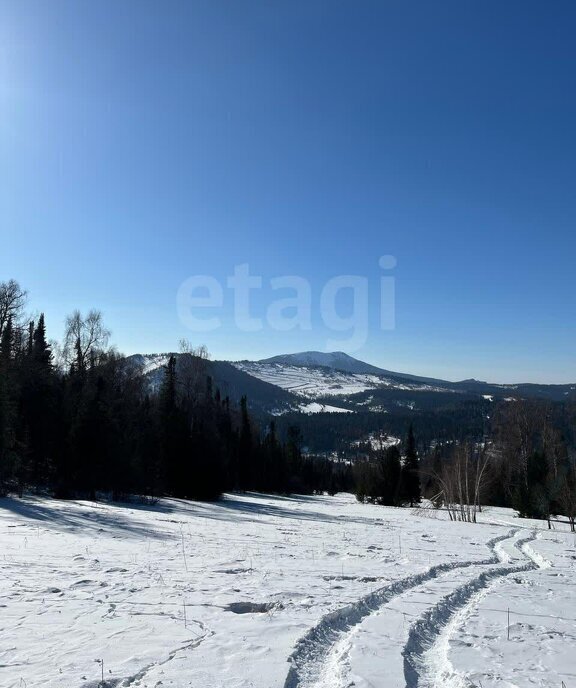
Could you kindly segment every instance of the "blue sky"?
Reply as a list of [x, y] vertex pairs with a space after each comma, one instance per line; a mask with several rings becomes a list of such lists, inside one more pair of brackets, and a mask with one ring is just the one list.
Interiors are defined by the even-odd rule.
[[[352, 354], [386, 368], [455, 379], [474, 377], [496, 381], [576, 381], [574, 260], [576, 244], [576, 6], [572, 1], [542, 2], [281, 1], [109, 0], [0, 0], [0, 279], [15, 277], [29, 290], [31, 310], [45, 310], [51, 336], [60, 337], [65, 315], [74, 309], [101, 308], [118, 347], [126, 353], [173, 350], [181, 337], [207, 345], [215, 358], [252, 358], [308, 349], [325, 349], [328, 339], [348, 336], [325, 328], [319, 304], [321, 291], [329, 278], [347, 273], [369, 279], [369, 335]], [[254, 334], [236, 328], [225, 278], [244, 262], [265, 284], [251, 296], [253, 314], [262, 316], [274, 296], [268, 281], [281, 275], [299, 275], [311, 283], [311, 329], [280, 332], [266, 326]], [[220, 329], [204, 333], [190, 332], [177, 316], [176, 295], [181, 282], [194, 274], [211, 275], [225, 287]], [[380, 255], [396, 256], [396, 328], [390, 332], [378, 327]]]

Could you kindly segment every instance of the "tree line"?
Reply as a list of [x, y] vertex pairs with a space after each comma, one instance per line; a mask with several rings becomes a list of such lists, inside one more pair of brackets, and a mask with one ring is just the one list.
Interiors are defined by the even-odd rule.
[[25, 316], [26, 292], [14, 281], [0, 283], [0, 495], [11, 491], [40, 490], [61, 498], [84, 497], [93, 499], [102, 493], [116, 500], [134, 494], [156, 497], [163, 495], [209, 500], [216, 499], [227, 490], [250, 490], [283, 493], [336, 492], [349, 484], [349, 469], [326, 460], [302, 456], [302, 437], [297, 426], [289, 427], [284, 438], [279, 436], [273, 421], [262, 429], [250, 415], [246, 396], [237, 401], [222, 396], [205, 371], [206, 351], [183, 346], [180, 354], [169, 356], [158, 391], [152, 390], [142, 371], [108, 344], [110, 335], [98, 310], [84, 316], [75, 311], [67, 320], [62, 344], [48, 341], [44, 314], [32, 319]]
[[408, 506], [412, 507], [420, 503], [421, 499], [420, 469], [415, 437], [412, 426], [410, 425], [404, 448], [405, 454], [403, 459], [398, 445], [394, 444], [387, 446], [385, 440], [381, 439], [381, 445], [376, 449], [374, 457], [370, 460], [356, 463], [354, 473], [356, 492], [356, 496], [359, 501], [391, 506]]
[[[222, 395], [207, 372], [207, 352], [182, 343], [180, 354], [169, 356], [158, 390], [152, 387], [140, 368], [109, 345], [110, 335], [99, 312], [73, 313], [67, 320], [62, 343], [48, 341], [44, 315], [33, 318], [25, 316], [26, 292], [14, 281], [0, 283], [0, 494], [36, 489], [60, 497], [95, 497], [103, 493], [119, 500], [130, 494], [215, 499], [228, 490], [297, 493], [355, 491], [359, 500], [387, 505], [414, 506], [425, 496], [435, 506], [446, 508], [453, 519], [474, 521], [483, 504], [515, 508], [520, 516], [544, 519], [563, 516], [576, 528], [576, 404], [518, 399], [494, 404], [488, 413], [471, 406], [458, 420], [458, 428], [433, 435], [418, 432], [418, 445], [411, 423], [402, 447], [385, 443], [369, 452], [369, 460], [339, 461], [303, 454], [304, 438], [292, 419], [279, 430], [274, 420], [257, 421], [251, 414], [246, 396], [236, 401]], [[471, 429], [464, 420], [472, 415], [476, 418]]]
[[573, 404], [539, 400], [514, 399], [494, 405], [483, 439], [477, 441], [455, 440], [435, 444], [422, 459], [421, 472], [424, 493], [435, 505], [447, 508], [453, 519], [475, 521], [477, 512], [485, 505], [503, 506], [515, 509], [520, 517], [549, 520], [555, 517], [565, 517], [574, 531], [576, 518], [576, 449], [574, 432], [576, 417], [576, 409]]
[[548, 520], [549, 527], [553, 518], [567, 519], [572, 530], [576, 530], [576, 408], [575, 404], [533, 399], [514, 399], [495, 404], [484, 418], [484, 431], [480, 436], [475, 432], [471, 435], [465, 426], [450, 438], [435, 439], [417, 453], [412, 424], [403, 447], [404, 457], [398, 444], [388, 445], [383, 434], [380, 447], [362, 446], [366, 459], [357, 460], [354, 465], [355, 493], [360, 501], [395, 506], [415, 506], [424, 496], [432, 506], [447, 510], [452, 520], [475, 522], [484, 504], [512, 508], [522, 517]]

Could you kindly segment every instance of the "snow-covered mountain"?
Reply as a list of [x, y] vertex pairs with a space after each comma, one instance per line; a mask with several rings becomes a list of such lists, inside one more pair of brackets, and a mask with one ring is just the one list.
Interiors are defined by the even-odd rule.
[[312, 408], [328, 411], [345, 410], [361, 412], [389, 412], [398, 408], [417, 409], [431, 404], [438, 406], [445, 397], [466, 399], [467, 392], [451, 383], [392, 372], [361, 361], [341, 352], [326, 353], [311, 351], [302, 353], [281, 355], [258, 361], [239, 361], [232, 364], [239, 370], [307, 402], [298, 404], [296, 409], [307, 413]]
[[485, 403], [524, 398], [539, 398], [557, 401], [576, 400], [576, 385], [508, 384], [493, 384], [472, 379], [455, 382], [391, 371], [354, 358], [343, 352], [329, 352], [308, 351], [300, 353], [284, 354], [257, 361], [234, 361], [234, 366], [243, 372], [298, 397], [324, 404], [335, 404], [339, 407], [359, 412], [366, 411], [390, 413], [397, 409], [428, 410], [474, 401]]
[[312, 367], [323, 367], [350, 373], [380, 374], [388, 372], [381, 369], [354, 358], [343, 352], [330, 352], [309, 351], [299, 353], [279, 355], [258, 361], [258, 363], [265, 364], [274, 364], [291, 366]]
[[307, 398], [314, 398], [328, 396], [349, 396], [380, 388], [395, 389], [407, 391], [429, 391], [455, 393], [455, 390], [423, 383], [413, 382], [409, 379], [403, 380], [391, 377], [383, 373], [348, 372], [340, 369], [318, 365], [294, 364], [278, 362], [255, 362], [241, 361], [233, 364], [240, 370], [269, 383]]
[[341, 351], [332, 352], [307, 351], [298, 353], [280, 355], [260, 360], [256, 363], [265, 364], [276, 364], [290, 366], [309, 367], [321, 367], [354, 374], [367, 374], [383, 376], [390, 378], [399, 378], [406, 382], [419, 382], [434, 385], [447, 385], [446, 381], [433, 378], [392, 371], [378, 367], [355, 358]]
[[[219, 388], [222, 395], [238, 401], [242, 395], [246, 395], [253, 410], [269, 414], [280, 415], [290, 412], [307, 413], [366, 412], [381, 413], [429, 411], [474, 401], [486, 404], [523, 398], [543, 398], [557, 401], [576, 400], [576, 385], [492, 384], [475, 380], [452, 382], [386, 370], [354, 358], [342, 352], [305, 352], [281, 355], [257, 361], [206, 361], [203, 374], [212, 378], [214, 386]], [[169, 354], [132, 355], [129, 359], [149, 380], [151, 389], [158, 390]]]

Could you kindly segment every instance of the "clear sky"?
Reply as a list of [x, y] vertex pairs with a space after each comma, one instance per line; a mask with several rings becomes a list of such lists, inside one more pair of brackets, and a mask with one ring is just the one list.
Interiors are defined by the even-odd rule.
[[[389, 369], [456, 379], [474, 377], [496, 381], [576, 381], [575, 255], [576, 237], [576, 2], [515, 1], [251, 0], [0, 0], [0, 280], [15, 277], [30, 292], [30, 309], [45, 311], [50, 335], [60, 337], [65, 315], [74, 309], [101, 308], [118, 347], [126, 353], [174, 350], [181, 336], [207, 345], [216, 358], [255, 358], [308, 349], [326, 349], [328, 339], [344, 339], [339, 348]], [[301, 275], [311, 286], [311, 329], [280, 331], [266, 325], [255, 333], [237, 328], [226, 278], [243, 262], [263, 278], [263, 288], [252, 293], [251, 313], [262, 316], [277, 293], [269, 289], [270, 279], [285, 275]], [[344, 273], [364, 277], [369, 281], [369, 334], [362, 346], [347, 347], [347, 332], [330, 332], [323, 321], [319, 297], [328, 279]], [[175, 297], [184, 279], [199, 274], [212, 276], [223, 285], [223, 308], [205, 312], [220, 317], [222, 327], [203, 333], [189, 331], [178, 316]], [[392, 331], [379, 328], [379, 279], [385, 272], [396, 279], [396, 325]], [[397, 267], [384, 272], [378, 265], [381, 255], [394, 255]]]

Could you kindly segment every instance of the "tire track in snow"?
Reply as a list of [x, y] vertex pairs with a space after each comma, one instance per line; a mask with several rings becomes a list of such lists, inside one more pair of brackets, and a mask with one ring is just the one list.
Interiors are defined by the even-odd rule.
[[298, 642], [289, 660], [291, 664], [283, 688], [311, 688], [317, 685], [328, 670], [331, 676], [338, 675], [338, 665], [343, 654], [347, 636], [368, 616], [375, 613], [384, 605], [405, 592], [454, 569], [482, 566], [498, 563], [502, 560], [497, 550], [499, 543], [512, 537], [517, 531], [513, 530], [505, 535], [495, 537], [486, 543], [492, 554], [488, 559], [473, 561], [449, 562], [436, 565], [421, 573], [410, 576], [373, 591], [351, 604], [323, 616]]
[[[536, 539], [536, 532], [516, 542], [514, 547], [527, 558], [524, 564], [508, 565], [483, 571], [474, 579], [456, 589], [423, 614], [410, 628], [408, 639], [403, 651], [406, 688], [475, 688], [473, 684], [454, 669], [449, 658], [449, 642], [452, 635], [470, 613], [492, 584], [512, 574], [546, 567], [551, 565], [527, 544]], [[507, 554], [501, 550], [501, 562], [508, 564], [511, 560]]]

